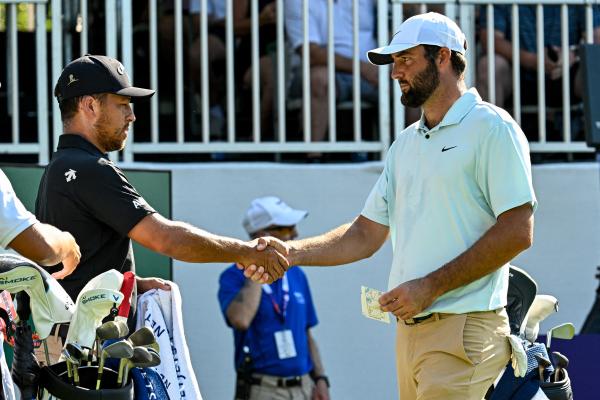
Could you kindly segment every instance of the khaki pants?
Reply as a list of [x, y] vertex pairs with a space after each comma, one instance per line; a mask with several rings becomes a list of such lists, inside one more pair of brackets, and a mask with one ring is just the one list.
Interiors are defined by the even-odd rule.
[[397, 326], [397, 336], [396, 349], [399, 392], [401, 400], [465, 400], [469, 399], [478, 400], [482, 399], [489, 388], [509, 361], [511, 350], [507, 337], [510, 333], [507, 314], [504, 308], [496, 311], [480, 312], [464, 314], [436, 314], [431, 318], [410, 326], [399, 320]]
[[303, 375], [301, 385], [285, 388], [277, 386], [277, 377], [273, 377], [266, 375], [256, 375], [262, 378], [261, 385], [252, 385], [249, 400], [311, 400], [314, 385], [311, 379], [308, 375]]

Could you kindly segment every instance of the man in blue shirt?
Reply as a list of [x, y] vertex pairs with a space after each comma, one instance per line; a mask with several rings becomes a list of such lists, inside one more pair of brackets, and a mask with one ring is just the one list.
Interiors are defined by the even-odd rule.
[[[329, 400], [328, 380], [324, 373], [318, 350], [310, 331], [318, 322], [306, 276], [300, 268], [289, 269], [282, 279], [269, 285], [257, 283], [245, 278], [242, 272], [233, 264], [221, 274], [218, 296], [221, 308], [227, 324], [234, 330], [235, 354], [235, 364], [237, 373], [236, 398], [247, 400], [302, 399]], [[250, 237], [273, 236], [283, 240], [292, 240], [298, 235], [294, 226], [308, 215], [306, 211], [294, 210], [277, 197], [270, 196], [254, 199], [244, 218], [243, 224]]]

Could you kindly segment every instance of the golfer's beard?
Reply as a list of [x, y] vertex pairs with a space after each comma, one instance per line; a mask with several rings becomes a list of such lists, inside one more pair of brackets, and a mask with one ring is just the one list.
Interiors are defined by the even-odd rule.
[[[439, 72], [434, 63], [429, 62], [427, 68], [423, 71], [416, 75], [407, 92], [402, 92], [401, 101], [404, 106], [417, 108], [422, 106], [433, 93], [440, 83], [439, 76]], [[407, 83], [406, 81], [401, 83]]]
[[126, 137], [123, 131], [125, 127], [121, 128], [115, 129], [111, 131], [107, 128], [107, 124], [108, 118], [102, 116], [94, 125], [97, 135], [97, 139], [99, 143], [102, 147], [105, 152], [108, 152], [121, 150], [125, 147], [125, 143]]

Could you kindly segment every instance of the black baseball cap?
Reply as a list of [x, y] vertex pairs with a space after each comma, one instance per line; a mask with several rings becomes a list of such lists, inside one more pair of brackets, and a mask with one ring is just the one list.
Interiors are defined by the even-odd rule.
[[148, 98], [154, 94], [156, 90], [134, 87], [130, 84], [129, 78], [122, 64], [117, 60], [108, 56], [88, 54], [74, 60], [64, 68], [55, 86], [54, 93], [59, 103], [70, 98], [86, 95], [108, 93], [131, 97], [131, 101]]

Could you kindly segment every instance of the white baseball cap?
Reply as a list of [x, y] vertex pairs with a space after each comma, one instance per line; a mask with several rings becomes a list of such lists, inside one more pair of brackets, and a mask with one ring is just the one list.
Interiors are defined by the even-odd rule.
[[269, 196], [258, 198], [253, 200], [244, 217], [243, 221], [243, 225], [248, 234], [252, 234], [271, 226], [294, 226], [308, 215], [308, 211], [293, 209], [279, 198], [274, 196]]
[[367, 57], [372, 64], [379, 65], [389, 64], [393, 62], [391, 55], [423, 44], [449, 48], [451, 50], [464, 54], [466, 50], [466, 37], [455, 22], [441, 14], [433, 12], [426, 13], [414, 16], [404, 21], [393, 37], [389, 45], [371, 50], [367, 52]]

